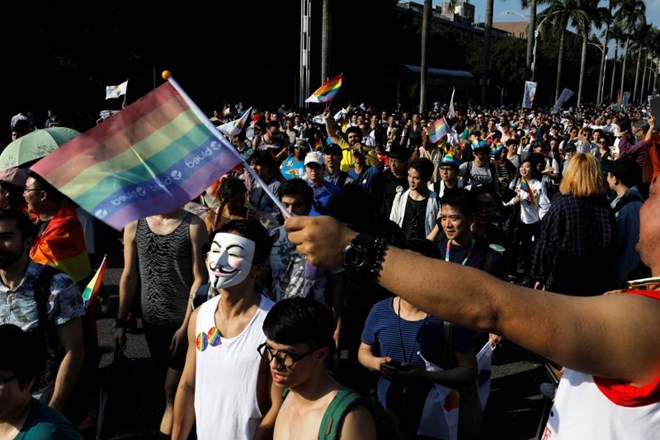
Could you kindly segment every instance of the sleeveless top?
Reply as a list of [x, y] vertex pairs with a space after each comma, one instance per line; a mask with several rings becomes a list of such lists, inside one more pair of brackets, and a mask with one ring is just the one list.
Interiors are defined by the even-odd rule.
[[166, 235], [158, 235], [153, 232], [145, 219], [138, 219], [135, 241], [137, 249], [139, 270], [141, 281], [141, 303], [143, 318], [147, 323], [166, 326], [180, 326], [184, 319], [193, 280], [192, 264], [193, 260], [190, 232], [190, 223], [194, 214], [188, 212], [174, 231]]
[[[612, 440], [625, 439], [646, 440], [657, 439], [660, 432], [660, 371], [652, 383], [639, 387], [633, 386], [621, 381], [601, 378], [567, 369], [562, 377], [545, 430], [541, 438], [545, 440], [570, 439], [587, 439]], [[632, 291], [631, 294], [641, 294], [660, 300], [660, 291]]]
[[215, 439], [252, 440], [263, 417], [257, 403], [257, 382], [261, 358], [256, 348], [267, 339], [261, 327], [265, 318], [274, 303], [262, 295], [257, 312], [240, 334], [232, 338], [223, 338], [215, 325], [215, 313], [221, 296], [219, 295], [201, 305], [196, 322], [196, 373], [194, 402], [197, 436], [199, 440]]

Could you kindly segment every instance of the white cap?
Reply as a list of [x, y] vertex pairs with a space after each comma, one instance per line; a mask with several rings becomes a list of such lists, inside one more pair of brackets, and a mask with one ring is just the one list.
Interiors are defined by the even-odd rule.
[[321, 153], [319, 152], [314, 151], [307, 154], [304, 161], [304, 165], [308, 165], [310, 163], [315, 163], [320, 165], [323, 166], [324, 164], [323, 158]]

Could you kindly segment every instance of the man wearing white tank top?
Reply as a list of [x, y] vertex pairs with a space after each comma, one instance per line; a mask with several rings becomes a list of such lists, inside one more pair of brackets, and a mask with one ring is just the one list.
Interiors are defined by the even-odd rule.
[[234, 220], [221, 227], [212, 237], [206, 259], [213, 296], [192, 313], [188, 329], [189, 344], [185, 366], [176, 395], [172, 439], [187, 439], [194, 424], [198, 439], [251, 439], [270, 438], [281, 402], [281, 391], [273, 387], [268, 363], [261, 358], [256, 348], [266, 340], [261, 325], [274, 303], [255, 290], [255, 278], [263, 268], [271, 247], [271, 240], [266, 229], [257, 222], [249, 220]]

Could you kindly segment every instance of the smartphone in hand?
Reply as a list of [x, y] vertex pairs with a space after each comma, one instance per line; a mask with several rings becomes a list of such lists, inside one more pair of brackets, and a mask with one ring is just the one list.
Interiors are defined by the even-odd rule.
[[390, 371], [400, 371], [402, 370], [402, 366], [401, 362], [392, 360], [390, 362], [382, 364], [381, 367], [386, 369]]

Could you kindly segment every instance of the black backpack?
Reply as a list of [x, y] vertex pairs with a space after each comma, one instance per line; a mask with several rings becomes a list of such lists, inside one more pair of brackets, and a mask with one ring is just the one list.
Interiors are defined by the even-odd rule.
[[[63, 350], [59, 341], [57, 330], [48, 317], [47, 306], [53, 277], [57, 274], [64, 272], [52, 266], [46, 265], [39, 274], [34, 285], [34, 296], [38, 313], [38, 328], [39, 333], [45, 340], [47, 344], [55, 350], [57, 362], [61, 362], [63, 355]], [[82, 325], [83, 339], [85, 354], [83, 365], [80, 374], [80, 381], [84, 384], [89, 385], [94, 383], [100, 361], [100, 356], [96, 332], [92, 325], [92, 317], [89, 316], [90, 312], [88, 311], [82, 318]], [[77, 283], [82, 292], [86, 286], [86, 280]]]

